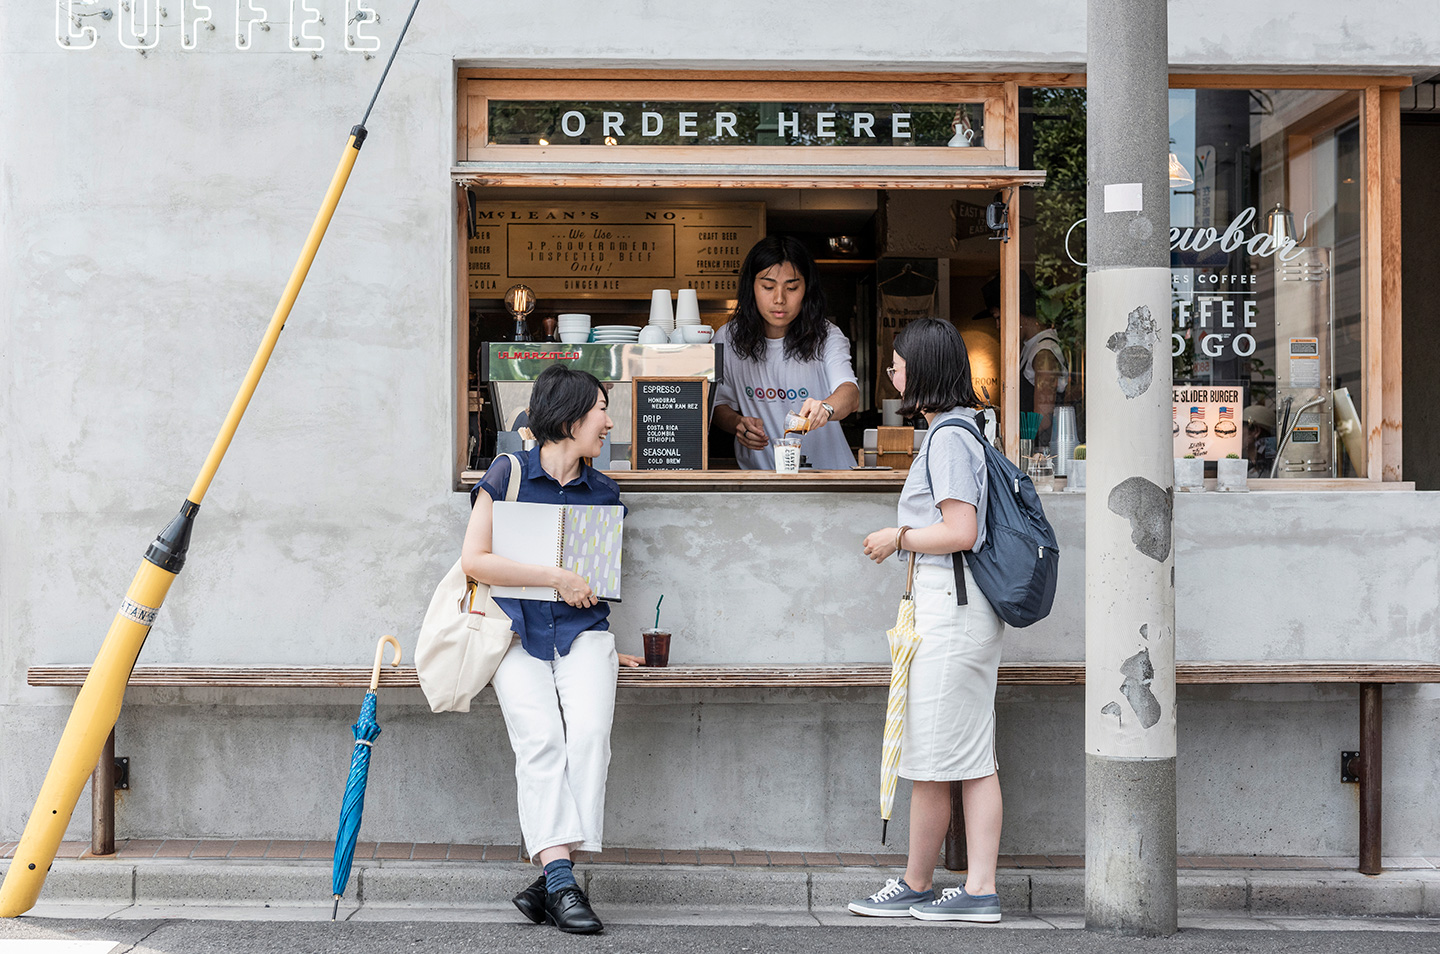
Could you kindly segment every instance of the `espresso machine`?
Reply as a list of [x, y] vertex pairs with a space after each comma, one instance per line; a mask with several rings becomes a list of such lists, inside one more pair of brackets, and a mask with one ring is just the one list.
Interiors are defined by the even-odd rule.
[[612, 461], [628, 460], [633, 433], [632, 410], [632, 381], [638, 377], [702, 377], [711, 382], [710, 395], [713, 403], [714, 385], [723, 380], [723, 344], [587, 344], [495, 342], [481, 345], [479, 356], [479, 378], [488, 385], [494, 425], [499, 432], [514, 432], [520, 415], [527, 409], [535, 379], [549, 366], [561, 364], [593, 374], [608, 389], [608, 413], [616, 424], [610, 435]]
[[1270, 476], [1279, 478], [1330, 477], [1337, 475], [1334, 406], [1332, 249], [1324, 247], [1293, 247], [1285, 252], [1286, 262], [1278, 254], [1273, 263], [1276, 365], [1275, 372], [1277, 453]]

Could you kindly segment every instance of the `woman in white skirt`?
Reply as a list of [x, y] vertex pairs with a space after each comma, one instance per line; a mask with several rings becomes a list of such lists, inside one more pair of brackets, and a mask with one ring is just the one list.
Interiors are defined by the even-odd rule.
[[[898, 526], [878, 530], [865, 537], [864, 553], [879, 564], [895, 553], [905, 562], [911, 552], [917, 554], [914, 593], [917, 631], [921, 640], [911, 665], [898, 775], [912, 781], [909, 853], [904, 877], [892, 880], [870, 897], [852, 902], [848, 910], [860, 915], [997, 923], [1001, 916], [995, 881], [1003, 809], [996, 761], [994, 701], [1004, 626], [964, 566], [967, 603], [959, 606], [952, 554], [979, 548], [984, 543], [986, 484], [984, 450], [976, 437], [960, 426], [934, 430], [944, 420], [972, 414], [976, 404], [966, 348], [959, 332], [948, 322], [927, 318], [910, 322], [896, 338], [890, 377], [903, 398], [903, 415], [923, 414], [931, 428], [910, 468], [898, 506]], [[968, 862], [965, 885], [934, 892], [934, 868], [950, 821], [951, 782], [961, 780]]]

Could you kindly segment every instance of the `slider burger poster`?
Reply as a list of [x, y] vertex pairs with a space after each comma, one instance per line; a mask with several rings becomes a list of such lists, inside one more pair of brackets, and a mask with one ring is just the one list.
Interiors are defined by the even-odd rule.
[[1196, 458], [1213, 461], [1225, 458], [1232, 453], [1243, 456], [1243, 387], [1176, 387], [1174, 391], [1172, 430], [1175, 458], [1192, 455]]

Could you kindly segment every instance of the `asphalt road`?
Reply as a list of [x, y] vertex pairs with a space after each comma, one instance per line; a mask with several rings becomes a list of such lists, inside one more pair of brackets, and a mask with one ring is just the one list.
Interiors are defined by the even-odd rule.
[[1440, 954], [1440, 933], [1394, 931], [1187, 930], [1165, 939], [1122, 938], [1073, 930], [1026, 930], [967, 925], [882, 925], [862, 930], [834, 927], [721, 927], [617, 925], [598, 937], [571, 937], [549, 928], [502, 924], [389, 922], [333, 923], [230, 921], [71, 921], [33, 919], [0, 922], [0, 954], [27, 954], [41, 947], [24, 943], [28, 939], [115, 941], [117, 954], [451, 954], [582, 952], [601, 954], [690, 954], [697, 951], [733, 954], [1069, 954], [1357, 954]]

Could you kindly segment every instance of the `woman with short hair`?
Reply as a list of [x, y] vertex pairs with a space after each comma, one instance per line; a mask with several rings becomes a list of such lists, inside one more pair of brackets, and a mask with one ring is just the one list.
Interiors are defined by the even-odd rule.
[[[987, 484], [984, 446], [967, 428], [937, 426], [970, 414], [976, 404], [966, 348], [959, 332], [949, 323], [928, 317], [909, 322], [896, 338], [890, 375], [903, 400], [902, 415], [923, 414], [930, 426], [907, 476], [898, 505], [899, 526], [877, 530], [864, 538], [863, 552], [878, 564], [893, 554], [915, 553], [915, 623], [920, 642], [910, 667], [906, 713], [902, 732], [899, 775], [912, 781], [909, 855], [903, 878], [892, 879], [872, 896], [849, 903], [849, 910], [860, 915], [995, 923], [1002, 917], [995, 882], [1003, 810], [995, 749], [994, 699], [1004, 626], [964, 565], [966, 605], [959, 605], [953, 560], [984, 545]], [[965, 884], [936, 895], [933, 887], [934, 867], [950, 821], [950, 788], [953, 781], [961, 781], [968, 860]]]
[[[462, 551], [462, 565], [469, 578], [491, 585], [554, 587], [562, 601], [495, 599], [512, 623], [515, 636], [492, 681], [516, 757], [519, 815], [526, 848], [545, 873], [512, 901], [534, 923], [549, 922], [570, 933], [598, 933], [603, 927], [573, 875], [571, 852], [577, 850], [600, 852], [618, 665], [640, 666], [640, 658], [617, 653], [607, 620], [609, 610], [580, 575], [563, 568], [519, 563], [492, 553], [493, 502], [504, 500], [510, 477], [511, 459], [501, 456], [472, 491], [472, 511]], [[586, 462], [599, 454], [612, 425], [605, 391], [595, 376], [563, 366], [552, 366], [537, 377], [529, 405], [529, 425], [538, 445], [519, 457], [521, 472], [516, 499], [524, 503], [620, 505], [618, 486]]]

